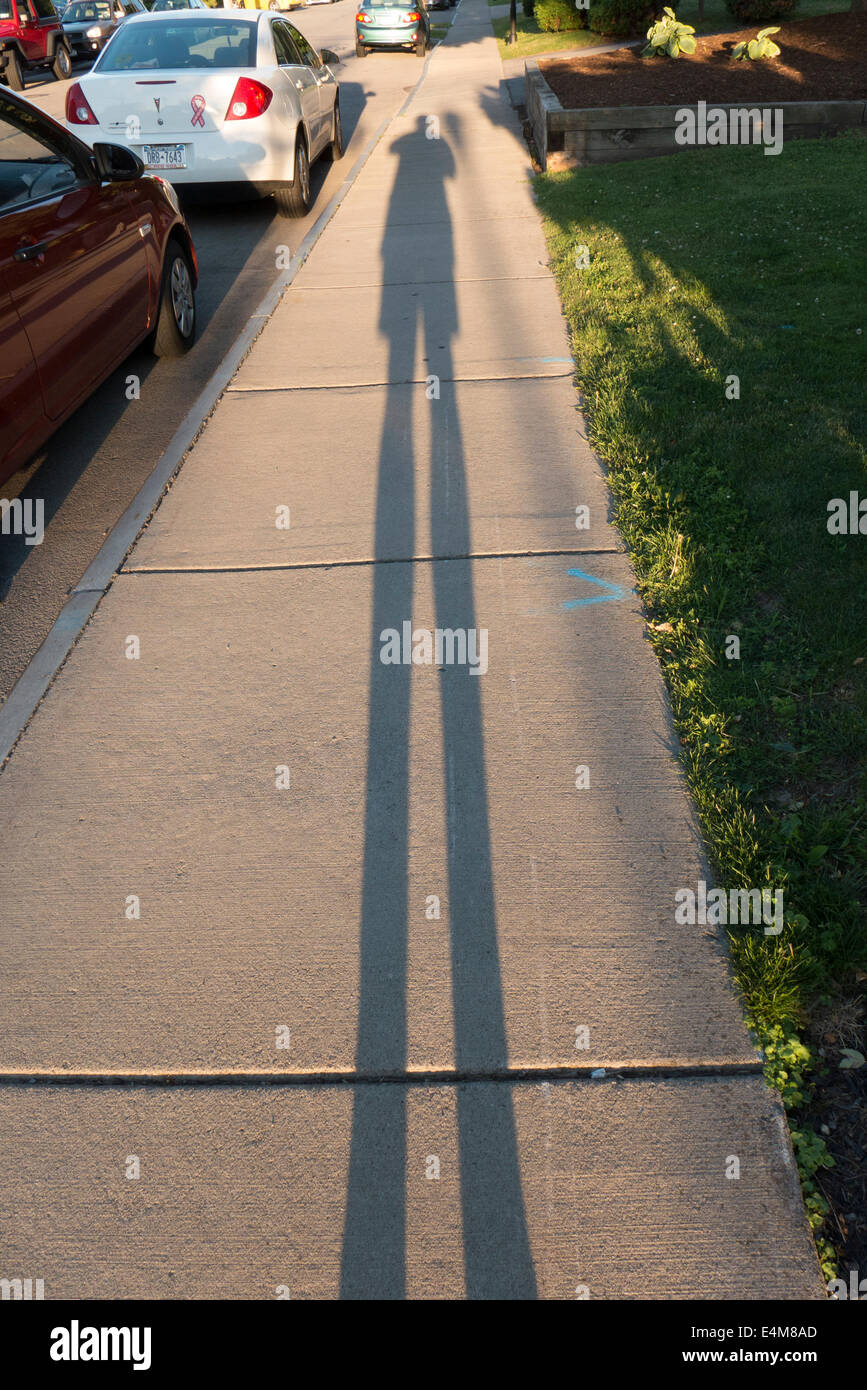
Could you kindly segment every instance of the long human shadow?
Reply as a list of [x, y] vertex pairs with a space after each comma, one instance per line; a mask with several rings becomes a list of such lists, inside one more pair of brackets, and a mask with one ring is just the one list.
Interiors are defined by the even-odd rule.
[[[364, 1299], [400, 1299], [406, 1294], [406, 1086], [393, 1080], [405, 1074], [407, 1053], [408, 816], [409, 796], [410, 665], [383, 665], [381, 633], [412, 619], [413, 564], [376, 563], [371, 634], [369, 721], [361, 930], [360, 999], [355, 1069], [363, 1076], [393, 1078], [380, 1084], [364, 1081], [355, 1088], [340, 1296]], [[494, 900], [480, 682], [467, 665], [422, 668], [441, 687], [446, 806], [452, 988], [457, 1072], [468, 1079], [456, 1087], [465, 1281], [468, 1298], [534, 1298], [537, 1292], [523, 1202], [511, 1088], [483, 1080], [507, 1068], [507, 1049]], [[454, 388], [451, 341], [458, 330], [453, 239], [445, 182], [456, 173], [450, 143], [459, 144], [459, 126], [452, 120], [446, 139], [429, 141], [423, 116], [415, 130], [393, 141], [397, 164], [382, 245], [383, 291], [379, 328], [389, 339], [389, 376], [377, 482], [375, 553], [378, 562], [415, 554], [415, 505], [412, 403], [429, 394], [412, 381], [419, 333], [425, 374], [439, 378], [439, 398], [432, 392], [430, 480], [433, 554], [469, 554], [471, 540], [461, 428]], [[433, 562], [436, 626], [469, 630], [478, 627], [470, 561]], [[407, 283], [411, 238], [404, 217], [420, 196], [420, 169], [427, 224], [436, 228], [438, 276], [435, 294]]]

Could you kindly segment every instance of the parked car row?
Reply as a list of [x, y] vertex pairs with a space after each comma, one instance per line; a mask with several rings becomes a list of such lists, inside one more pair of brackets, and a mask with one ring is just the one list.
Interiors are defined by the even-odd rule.
[[[0, 0], [0, 81], [16, 91], [24, 90], [28, 75], [42, 76], [50, 70], [59, 81], [71, 76], [72, 61], [96, 57], [124, 20], [135, 14], [195, 9], [204, 10], [217, 7], [215, 0], [112, 0], [42, 0]], [[289, 11], [316, 3], [329, 3], [333, 0], [226, 0], [237, 8], [258, 10]]]
[[[322, 156], [335, 161], [343, 154], [339, 85], [333, 69], [340, 59], [328, 48], [318, 52], [283, 13], [243, 7], [213, 9], [195, 0], [118, 0], [70, 0], [60, 24], [50, 0], [0, 0], [0, 13], [28, 34], [27, 63], [51, 63], [58, 76], [69, 75], [69, 54], [95, 55], [93, 66], [66, 90], [66, 128], [10, 90], [0, 89], [0, 483], [20, 465], [136, 347], [147, 340], [158, 355], [183, 354], [195, 341], [198, 268], [193, 242], [174, 186], [220, 185], [240, 195], [271, 197], [282, 214], [301, 217], [312, 205], [310, 166]], [[365, 0], [355, 16], [358, 47], [410, 47], [423, 54], [431, 38], [427, 8], [417, 0]], [[1, 49], [8, 86], [18, 86], [23, 70], [9, 47]]]
[[[244, 193], [272, 197], [283, 214], [302, 216], [311, 206], [310, 164], [321, 156], [338, 160], [344, 152], [335, 53], [317, 51], [282, 14], [244, 9], [159, 11], [129, 13], [101, 49], [91, 70], [66, 88], [66, 128], [13, 92], [0, 88], [0, 483], [12, 473], [136, 347], [147, 340], [159, 356], [184, 353], [195, 339], [197, 267], [194, 245], [173, 185], [220, 184]], [[104, 0], [73, 0], [73, 5], [99, 6]]]

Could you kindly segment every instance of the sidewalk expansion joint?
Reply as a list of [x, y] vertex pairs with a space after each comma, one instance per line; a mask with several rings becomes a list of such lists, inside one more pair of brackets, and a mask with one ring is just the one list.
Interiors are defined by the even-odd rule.
[[[423, 386], [427, 384], [427, 378], [407, 378], [399, 380], [381, 381], [339, 382], [320, 384], [242, 386], [233, 384], [225, 389], [224, 396], [245, 394], [347, 390], [389, 389], [395, 387], [416, 385]], [[462, 377], [439, 377], [440, 383], [460, 385], [483, 384], [494, 384], [512, 381], [549, 381], [565, 379], [571, 380], [574, 374], [574, 364], [570, 359], [547, 359], [565, 363], [569, 361], [570, 370], [554, 373], [520, 373], [513, 375]]]
[[607, 547], [576, 550], [571, 549], [471, 552], [444, 555], [413, 555], [390, 557], [372, 557], [356, 559], [239, 564], [235, 565], [143, 566], [126, 566], [118, 573], [118, 577], [133, 575], [260, 573], [272, 571], [321, 570], [364, 567], [388, 564], [445, 563], [454, 561], [587, 556], [628, 553], [622, 548], [612, 545]]
[[287, 1087], [397, 1084], [405, 1086], [487, 1084], [598, 1082], [602, 1080], [648, 1080], [715, 1079], [728, 1077], [761, 1075], [764, 1063], [758, 1058], [753, 1062], [684, 1062], [668, 1061], [633, 1063], [618, 1062], [597, 1066], [531, 1066], [483, 1071], [442, 1068], [423, 1068], [360, 1074], [352, 1069], [277, 1071], [258, 1070], [99, 1072], [48, 1071], [0, 1072], [0, 1086], [73, 1086], [114, 1087], [136, 1085], [156, 1087], [278, 1086]]
[[323, 284], [297, 284], [290, 293], [325, 293], [334, 291], [375, 289], [396, 287], [421, 289], [430, 286], [443, 285], [527, 282], [552, 279], [549, 267], [540, 268], [537, 272], [519, 275], [452, 276], [419, 281], [406, 279], [392, 280], [371, 280], [363, 282], [346, 282]]

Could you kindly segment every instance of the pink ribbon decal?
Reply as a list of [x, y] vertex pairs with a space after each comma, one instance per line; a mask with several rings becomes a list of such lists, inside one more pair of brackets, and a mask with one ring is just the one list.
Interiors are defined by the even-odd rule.
[[204, 127], [204, 118], [203, 113], [206, 107], [205, 98], [199, 94], [195, 94], [191, 100], [191, 106], [193, 110], [191, 125]]

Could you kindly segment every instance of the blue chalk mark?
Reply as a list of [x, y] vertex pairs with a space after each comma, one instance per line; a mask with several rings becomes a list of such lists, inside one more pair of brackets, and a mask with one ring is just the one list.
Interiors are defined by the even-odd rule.
[[622, 587], [609, 582], [578, 569], [567, 570], [568, 576], [580, 578], [610, 591], [601, 595], [587, 598], [570, 600], [563, 603], [563, 609], [570, 610], [582, 606], [586, 606], [607, 601], [621, 600], [625, 597]]

